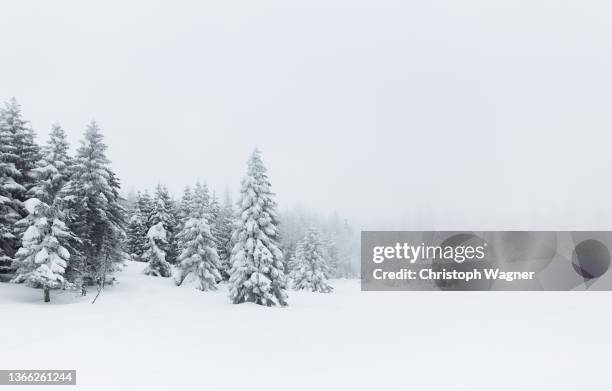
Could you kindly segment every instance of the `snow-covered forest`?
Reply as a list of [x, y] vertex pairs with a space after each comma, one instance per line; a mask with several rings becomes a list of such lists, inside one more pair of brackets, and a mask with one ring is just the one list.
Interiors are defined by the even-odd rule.
[[124, 199], [119, 177], [107, 156], [102, 127], [93, 121], [87, 125], [77, 150], [72, 153], [66, 133], [59, 124], [54, 124], [45, 143], [39, 146], [35, 132], [22, 114], [20, 104], [14, 98], [0, 108], [0, 280], [6, 283], [21, 283], [42, 291], [44, 301], [51, 301], [52, 290], [74, 290], [84, 295], [93, 288], [98, 292], [121, 281], [121, 270], [130, 262], [147, 262], [143, 273], [152, 277], [171, 278], [179, 286], [187, 279], [194, 280], [201, 291], [217, 290], [220, 284], [226, 284], [230, 303], [251, 302], [268, 306], [288, 304], [288, 288], [326, 293], [334, 291], [329, 279], [358, 277], [358, 236], [348, 221], [335, 214], [328, 219], [311, 212], [295, 209], [279, 213], [276, 196], [260, 151], [255, 148], [250, 157], [238, 156], [234, 158], [247, 160], [246, 170], [236, 200], [226, 191], [222, 194], [198, 179], [186, 185], [180, 197], [174, 197], [163, 184], [129, 194]]

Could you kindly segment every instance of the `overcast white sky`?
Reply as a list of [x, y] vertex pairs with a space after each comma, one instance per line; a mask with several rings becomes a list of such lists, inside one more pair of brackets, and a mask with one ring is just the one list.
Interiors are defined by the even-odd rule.
[[3, 1], [0, 7], [0, 100], [15, 96], [43, 140], [53, 122], [60, 121], [75, 144], [88, 121], [96, 119], [104, 131], [113, 163], [126, 191], [165, 183], [176, 193], [199, 177], [221, 191], [228, 185], [236, 192], [249, 152], [256, 144], [262, 150], [281, 208], [298, 204], [326, 213], [333, 210], [377, 227], [408, 227], [434, 216], [438, 228], [471, 223], [483, 228], [523, 228], [528, 220], [534, 228], [612, 228], [612, 161], [610, 150], [612, 119], [612, 9], [607, 1], [316, 1], [97, 1]]

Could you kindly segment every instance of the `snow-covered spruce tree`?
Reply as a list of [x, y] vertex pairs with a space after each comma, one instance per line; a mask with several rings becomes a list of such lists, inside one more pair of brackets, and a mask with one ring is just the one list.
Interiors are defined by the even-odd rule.
[[[42, 158], [37, 163], [36, 167], [30, 171], [30, 176], [34, 181], [33, 185], [27, 192], [29, 196], [37, 199], [49, 206], [51, 210], [55, 211], [55, 219], [65, 224], [66, 215], [63, 210], [64, 206], [60, 193], [63, 188], [69, 179], [72, 161], [68, 154], [69, 146], [65, 131], [57, 124], [53, 124], [48, 142], [42, 149]], [[73, 235], [66, 235], [57, 238], [60, 246], [64, 248], [71, 254], [71, 258], [78, 258], [78, 252], [79, 240]], [[68, 262], [68, 266], [65, 270], [64, 279], [72, 280], [77, 271], [70, 266], [70, 262]], [[27, 229], [28, 220], [25, 219], [15, 224], [20, 228]]]
[[206, 216], [207, 221], [209, 225], [212, 236], [214, 240], [215, 246], [218, 250], [220, 244], [218, 240], [219, 236], [219, 222], [221, 211], [221, 207], [218, 199], [214, 190], [210, 199], [210, 203], [208, 207], [208, 213]]
[[287, 305], [286, 282], [286, 277], [284, 273], [283, 255], [277, 244], [277, 224], [276, 205], [260, 152], [256, 149], [252, 154], [248, 162], [248, 172], [242, 182], [237, 225], [232, 237], [235, 242], [231, 258], [232, 267], [230, 271], [229, 290], [229, 297], [233, 303], [253, 302], [262, 305]]
[[153, 206], [152, 199], [148, 191], [149, 190], [146, 190], [140, 194], [140, 198], [137, 198], [137, 201], [138, 207], [140, 211], [147, 220], [148, 221], [153, 212]]
[[152, 212], [149, 218], [149, 228], [161, 222], [166, 232], [166, 242], [164, 250], [166, 253], [167, 261], [175, 264], [178, 253], [178, 249], [176, 241], [176, 235], [178, 224], [176, 217], [176, 208], [172, 199], [166, 187], [161, 185], [157, 185], [152, 204]]
[[198, 181], [195, 186], [193, 194], [193, 200], [194, 204], [197, 208], [201, 208], [206, 218], [209, 218], [210, 210], [210, 196], [208, 186], [204, 183], [203, 185]]
[[66, 287], [64, 276], [65, 269], [70, 256], [69, 250], [60, 244], [69, 240], [72, 235], [67, 227], [61, 219], [61, 212], [57, 209], [35, 198], [25, 201], [25, 207], [29, 214], [23, 221], [27, 226], [22, 239], [22, 246], [15, 255], [15, 263], [17, 267], [17, 273], [12, 281], [18, 283], [24, 282], [33, 287], [43, 289], [45, 302], [50, 302], [49, 290]]
[[324, 257], [325, 250], [319, 236], [318, 231], [314, 228], [310, 228], [307, 232], [303, 240], [298, 244], [295, 254], [290, 263], [290, 267], [291, 271], [290, 276], [293, 288], [297, 290], [308, 290], [314, 292], [329, 293], [334, 289], [328, 284], [329, 268], [326, 260]]
[[5, 271], [9, 268], [13, 254], [17, 246], [17, 238], [14, 232], [14, 224], [21, 218], [20, 211], [20, 203], [17, 197], [20, 193], [25, 192], [25, 188], [17, 181], [21, 174], [15, 167], [14, 159], [14, 147], [12, 143], [12, 135], [7, 128], [1, 125], [3, 113], [4, 112], [0, 111], [0, 270]]
[[217, 289], [216, 283], [222, 279], [219, 270], [221, 267], [215, 246], [215, 242], [205, 215], [202, 205], [198, 204], [197, 200], [193, 200], [190, 217], [181, 231], [178, 236], [181, 249], [181, 253], [178, 259], [180, 263], [178, 269], [176, 280], [177, 285], [181, 285], [184, 280], [188, 275], [193, 273], [197, 276], [199, 283], [199, 289], [203, 291], [213, 290]]
[[[22, 185], [25, 191], [29, 190], [35, 181], [30, 174], [37, 164], [41, 157], [39, 147], [35, 141], [35, 133], [30, 126], [29, 123], [22, 118], [21, 109], [15, 98], [12, 98], [5, 106], [0, 115], [0, 132], [5, 132], [9, 134], [9, 144], [11, 145], [13, 162], [20, 175], [16, 178], [16, 182]], [[28, 198], [25, 192], [20, 192], [20, 199], [23, 201]]]
[[78, 279], [88, 283], [113, 282], [113, 272], [118, 270], [127, 258], [122, 246], [125, 238], [125, 209], [121, 206], [118, 191], [120, 187], [118, 179], [109, 166], [110, 162], [106, 156], [107, 147], [103, 142], [103, 137], [97, 124], [93, 122], [87, 127], [71, 168], [71, 178], [61, 191], [62, 202], [66, 207], [69, 214], [69, 228], [81, 241], [77, 259], [72, 259], [70, 263], [79, 273]]
[[327, 261], [328, 269], [328, 276], [333, 277], [337, 277], [339, 260], [339, 254], [338, 249], [335, 243], [332, 238], [326, 238], [328, 239], [322, 240], [322, 244], [324, 252], [324, 257]]
[[149, 222], [151, 226], [161, 223], [164, 225], [164, 229], [166, 229], [173, 224], [174, 220], [170, 204], [171, 202], [171, 198], [168, 192], [167, 188], [161, 185], [157, 185], [152, 202], [152, 208], [151, 215], [149, 218]]
[[190, 186], [186, 186], [183, 193], [181, 200], [178, 207], [178, 217], [180, 229], [182, 229], [187, 221], [190, 217], [193, 199], [193, 194]]
[[69, 146], [67, 139], [66, 134], [59, 124], [53, 124], [48, 143], [42, 148], [42, 159], [37, 162], [37, 166], [31, 171], [31, 176], [34, 180], [34, 185], [29, 189], [28, 193], [32, 196], [50, 205], [54, 203], [58, 194], [65, 184], [69, 179], [69, 172], [71, 160], [68, 154]]
[[22, 119], [21, 108], [14, 98], [0, 109], [0, 273], [11, 269], [11, 258], [19, 247], [19, 237], [23, 232], [14, 224], [27, 214], [23, 207], [23, 202], [26, 198], [26, 192], [31, 187], [32, 181], [29, 175], [39, 157], [38, 148], [34, 141], [34, 133], [26, 121]]
[[221, 212], [221, 206], [214, 190], [210, 199], [210, 203], [208, 209], [208, 216], [209, 223], [213, 232], [216, 230], [216, 224]]
[[162, 222], [160, 222], [148, 229], [147, 238], [147, 243], [146, 250], [143, 255], [143, 258], [148, 264], [144, 270], [144, 274], [159, 277], [171, 277], [171, 266], [166, 260], [166, 251], [163, 249], [167, 247], [167, 234]]
[[220, 259], [221, 267], [220, 272], [224, 281], [229, 280], [229, 274], [231, 267], [230, 258], [232, 247], [232, 235], [234, 219], [234, 213], [231, 200], [228, 193], [226, 194], [224, 202], [219, 211], [215, 224], [215, 230], [214, 234], [217, 247], [217, 251]]
[[141, 196], [139, 192], [136, 197], [136, 201], [133, 206], [130, 212], [129, 220], [127, 228], [127, 239], [126, 248], [132, 259], [137, 259], [142, 256], [145, 250], [146, 242], [146, 235], [148, 231], [146, 220], [139, 207], [139, 200]]

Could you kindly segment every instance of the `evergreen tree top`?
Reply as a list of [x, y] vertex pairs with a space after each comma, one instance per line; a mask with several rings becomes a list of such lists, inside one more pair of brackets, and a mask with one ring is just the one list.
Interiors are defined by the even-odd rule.
[[255, 149], [252, 153], [247, 163], [247, 178], [251, 177], [255, 179], [260, 186], [265, 186], [265, 190], [269, 190], [270, 184], [267, 174], [267, 170], [263, 162], [259, 149]]
[[83, 160], [87, 160], [91, 162], [96, 162], [101, 165], [105, 165], [110, 164], [110, 160], [106, 156], [105, 152], [107, 148], [103, 141], [104, 138], [96, 121], [92, 121], [87, 127], [84, 133], [84, 138], [81, 142], [81, 146], [77, 149], [77, 157]]
[[49, 135], [49, 139], [46, 146], [44, 148], [45, 160], [52, 162], [57, 161], [59, 157], [63, 160], [68, 157], [69, 144], [67, 138], [67, 136], [63, 128], [57, 123], [52, 125], [52, 129]]
[[9, 101], [4, 103], [4, 106], [2, 110], [0, 110], [0, 124], [9, 127], [13, 129], [25, 128], [27, 125], [27, 121], [23, 120], [21, 113], [21, 105], [17, 101], [15, 97], [12, 97]]

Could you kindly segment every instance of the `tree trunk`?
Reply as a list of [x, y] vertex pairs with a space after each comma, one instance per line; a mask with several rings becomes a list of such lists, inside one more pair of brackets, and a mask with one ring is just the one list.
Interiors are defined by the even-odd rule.
[[50, 302], [50, 292], [49, 287], [45, 287], [43, 288], [44, 294], [44, 301], [45, 303]]

